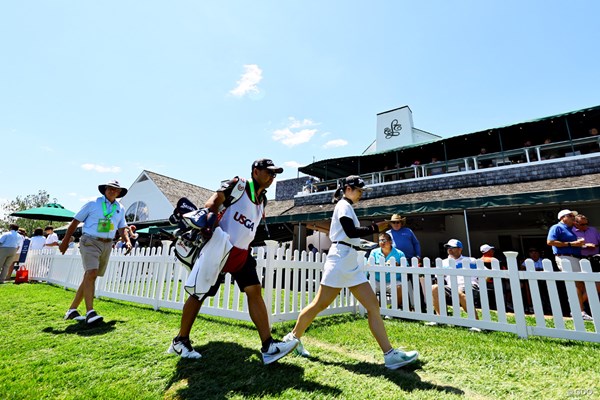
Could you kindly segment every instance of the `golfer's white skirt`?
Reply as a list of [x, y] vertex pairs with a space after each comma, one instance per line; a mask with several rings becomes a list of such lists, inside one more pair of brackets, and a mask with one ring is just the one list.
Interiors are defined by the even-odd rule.
[[357, 259], [358, 255], [356, 250], [348, 246], [340, 244], [333, 243], [328, 253], [324, 267], [321, 284], [331, 287], [337, 288], [352, 287], [367, 282], [366, 274], [361, 270]]

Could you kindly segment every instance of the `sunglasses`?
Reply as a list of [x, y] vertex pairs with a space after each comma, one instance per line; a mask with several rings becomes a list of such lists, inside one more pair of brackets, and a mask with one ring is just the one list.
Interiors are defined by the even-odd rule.
[[401, 224], [401, 222], [399, 221], [392, 221], [391, 224], [395, 224], [393, 225], [397, 224]]
[[271, 177], [275, 178], [277, 175], [277, 173], [273, 171], [268, 169], [264, 169], [264, 171], [266, 171]]
[[379, 239], [379, 242], [384, 243], [389, 241], [386, 239]]

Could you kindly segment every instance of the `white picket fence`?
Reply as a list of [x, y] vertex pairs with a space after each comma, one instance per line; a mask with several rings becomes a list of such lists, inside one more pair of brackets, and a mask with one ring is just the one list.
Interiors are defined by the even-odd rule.
[[[478, 260], [476, 269], [462, 268], [441, 268], [442, 259], [436, 259], [433, 266], [428, 258], [423, 259], [423, 266], [418, 268], [416, 259], [411, 260], [412, 266], [403, 258], [399, 267], [374, 264], [372, 258], [368, 260], [360, 253], [358, 259], [369, 274], [370, 283], [379, 296], [381, 314], [402, 318], [514, 333], [523, 339], [531, 335], [600, 342], [597, 321], [600, 317], [600, 303], [596, 286], [600, 279], [600, 273], [592, 273], [589, 261], [581, 260], [582, 272], [553, 272], [551, 260], [543, 260], [544, 271], [536, 271], [531, 260], [526, 261], [526, 271], [518, 271], [517, 252], [505, 252], [509, 269], [503, 271], [495, 259], [490, 270], [485, 268], [482, 261]], [[155, 249], [137, 249], [128, 256], [117, 250], [113, 251], [105, 276], [97, 280], [97, 296], [123, 300], [151, 305], [155, 309], [163, 308], [182, 309], [186, 296], [183, 286], [189, 271], [178, 262], [171, 252]], [[262, 280], [265, 302], [270, 313], [270, 323], [295, 320], [303, 308], [312, 301], [318, 289], [325, 255], [283, 250], [275, 242], [256, 250], [257, 270]], [[78, 287], [83, 275], [80, 256], [77, 250], [64, 255], [42, 251], [30, 251], [26, 262], [31, 280], [43, 281], [73, 289]], [[216, 296], [205, 302], [201, 313], [249, 321], [246, 297], [231, 280], [228, 273], [226, 279]], [[476, 310], [475, 297], [470, 285], [466, 285], [467, 313], [461, 314], [458, 298], [456, 277], [462, 275], [468, 284], [473, 276], [483, 282], [490, 277], [494, 283], [493, 290], [485, 290], [486, 283], [480, 284], [480, 305]], [[331, 306], [319, 315], [365, 312], [347, 288], [343, 290]], [[444, 290], [438, 291], [441, 316], [433, 313], [432, 276], [442, 283], [444, 275], [450, 276], [453, 297], [452, 306], [447, 307]], [[591, 314], [597, 318], [595, 322], [584, 322], [581, 315], [574, 281], [585, 282]], [[396, 291], [386, 295], [385, 282], [375, 282], [374, 272], [390, 273], [392, 288], [396, 283], [396, 273], [401, 273], [402, 305], [398, 308]], [[533, 316], [526, 316], [521, 291], [522, 281], [529, 283], [534, 312]], [[564, 282], [569, 306], [573, 311], [573, 318], [564, 318], [557, 282]], [[546, 282], [552, 315], [544, 316], [539, 284], [542, 280]], [[514, 311], [510, 313], [506, 311], [502, 280], [509, 283]], [[490, 310], [490, 299], [495, 298], [496, 310]], [[421, 307], [421, 293], [423, 293], [425, 308]], [[408, 276], [413, 275], [411, 286]], [[169, 249], [166, 241], [163, 249]], [[474, 318], [477, 311], [480, 319]]]

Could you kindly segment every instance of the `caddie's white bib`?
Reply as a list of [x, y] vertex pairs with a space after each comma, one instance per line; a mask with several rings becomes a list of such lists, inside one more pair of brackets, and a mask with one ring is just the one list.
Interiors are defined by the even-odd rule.
[[264, 207], [262, 202], [258, 205], [253, 203], [245, 191], [241, 198], [226, 209], [218, 225], [230, 235], [230, 241], [233, 246], [242, 249], [247, 249], [255, 236], [263, 215]]

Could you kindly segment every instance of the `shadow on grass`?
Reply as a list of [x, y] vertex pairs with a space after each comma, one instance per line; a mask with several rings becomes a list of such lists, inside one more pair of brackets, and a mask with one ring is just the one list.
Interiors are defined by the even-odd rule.
[[411, 364], [396, 370], [389, 370], [382, 364], [375, 364], [367, 362], [333, 362], [320, 360], [316, 358], [310, 358], [312, 361], [329, 366], [341, 367], [355, 374], [368, 375], [372, 377], [384, 377], [394, 383], [401, 389], [408, 392], [416, 390], [439, 392], [430, 396], [434, 397], [442, 393], [461, 395], [465, 395], [464, 391], [454, 387], [438, 385], [428, 382], [422, 381], [420, 377], [414, 370], [421, 369], [423, 363], [419, 360]]
[[50, 333], [55, 335], [68, 334], [74, 334], [82, 336], [90, 336], [103, 335], [115, 330], [115, 325], [120, 321], [112, 321], [102, 322], [93, 324], [90, 326], [84, 322], [75, 323], [68, 326], [62, 330], [51, 327], [44, 328], [42, 332], [46, 333]]
[[308, 396], [321, 395], [325, 397], [339, 397], [343, 392], [335, 387], [324, 385], [304, 379], [304, 372], [303, 368], [283, 362], [278, 362], [265, 366], [262, 361], [262, 357], [257, 350], [247, 348], [235, 343], [223, 342], [211, 342], [203, 346], [195, 347], [204, 356], [199, 360], [180, 359], [177, 364], [177, 369], [167, 385], [165, 395], [165, 399], [222, 399], [236, 396], [250, 397], [254, 398], [271, 395], [276, 396], [290, 389], [303, 392]]

